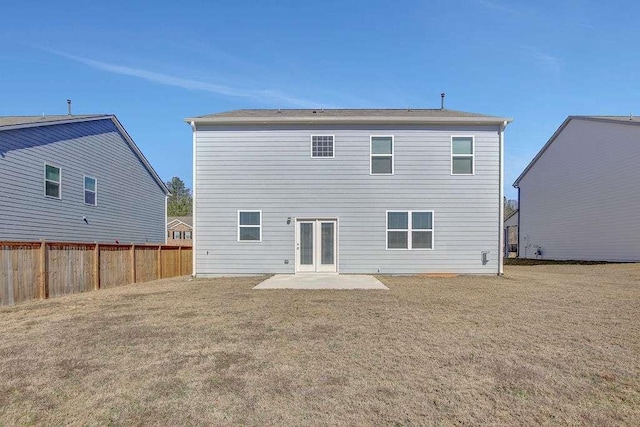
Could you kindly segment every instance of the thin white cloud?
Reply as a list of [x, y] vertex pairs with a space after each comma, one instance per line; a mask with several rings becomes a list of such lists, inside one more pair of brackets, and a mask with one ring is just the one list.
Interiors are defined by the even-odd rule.
[[290, 96], [278, 91], [269, 89], [261, 90], [251, 90], [232, 87], [208, 82], [172, 76], [151, 71], [98, 61], [93, 59], [77, 56], [58, 51], [45, 49], [48, 52], [83, 64], [93, 68], [116, 74], [131, 76], [152, 82], [170, 86], [179, 87], [186, 89], [205, 91], [221, 95], [254, 99], [268, 103], [281, 103], [292, 106], [313, 108], [318, 106], [319, 103]]
[[540, 67], [556, 73], [560, 71], [562, 64], [561, 59], [552, 55], [543, 52], [535, 48], [531, 47], [523, 47], [523, 49], [530, 58]]

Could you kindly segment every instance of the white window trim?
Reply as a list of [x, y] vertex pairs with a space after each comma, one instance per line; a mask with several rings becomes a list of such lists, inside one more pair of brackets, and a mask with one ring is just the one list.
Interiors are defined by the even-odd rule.
[[[240, 243], [258, 243], [262, 242], [262, 210], [243, 209], [237, 211], [237, 241]], [[240, 220], [240, 212], [248, 212], [253, 213], [258, 212], [260, 215], [260, 225], [242, 225], [242, 227], [259, 227], [259, 240], [240, 240], [240, 227], [241, 229]]]
[[[370, 135], [370, 176], [393, 176], [395, 173], [395, 157], [394, 155], [395, 151], [395, 139], [393, 135]], [[372, 154], [372, 141], [374, 137], [377, 138], [391, 138], [392, 146], [391, 154]], [[392, 164], [392, 169], [391, 173], [373, 173], [372, 168], [372, 163], [373, 157], [388, 157], [391, 156]]]
[[[385, 213], [385, 246], [387, 251], [405, 251], [409, 250], [416, 251], [433, 251], [435, 248], [435, 215], [434, 210], [387, 210]], [[413, 231], [412, 224], [412, 213], [431, 213], [432, 217], [432, 229], [419, 229], [415, 231], [431, 231], [431, 248], [412, 248], [412, 235]], [[407, 248], [389, 248], [388, 243], [388, 231], [407, 231]], [[408, 229], [389, 229], [388, 216], [389, 213], [407, 213], [408, 217]]]
[[[453, 176], [471, 176], [475, 175], [476, 170], [475, 161], [475, 155], [476, 151], [475, 142], [475, 135], [451, 135], [450, 146], [450, 174]], [[472, 161], [472, 173], [468, 174], [456, 173], [453, 172], [453, 162], [454, 156], [459, 157], [464, 157], [468, 158], [471, 157]], [[453, 138], [472, 138], [472, 154], [453, 154]]]
[[[336, 152], [336, 150], [335, 135], [331, 134], [314, 134], [310, 135], [310, 157], [313, 159], [331, 159], [335, 158]], [[330, 137], [332, 138], [333, 150], [332, 149], [333, 155], [331, 156], [314, 156], [313, 153], [313, 137]]]
[[[97, 207], [98, 205], [98, 197], [97, 199], [98, 191], [98, 187], [97, 178], [88, 175], [84, 175], [83, 178], [83, 201], [86, 206], [88, 206]], [[95, 204], [90, 204], [86, 203], [86, 199], [85, 195], [86, 191], [90, 191], [92, 190], [87, 190], [86, 185], [86, 178], [89, 178], [94, 180], [95, 184], [95, 191], [93, 191], [95, 194]]]
[[[62, 167], [53, 164], [45, 162], [43, 170], [43, 193], [46, 198], [58, 200], [62, 200]], [[55, 167], [59, 169], [59, 180], [57, 183], [59, 187], [59, 197], [55, 197], [53, 196], [47, 195], [46, 188], [46, 183], [51, 182], [56, 183], [56, 181], [48, 180], [46, 177], [46, 170], [47, 166]]]

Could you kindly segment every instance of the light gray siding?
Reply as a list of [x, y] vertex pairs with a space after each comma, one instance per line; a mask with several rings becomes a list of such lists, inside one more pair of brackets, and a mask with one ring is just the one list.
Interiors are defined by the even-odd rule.
[[[368, 127], [343, 125], [338, 127], [323, 126], [237, 127], [199, 127], [196, 136], [195, 164], [196, 210], [195, 226], [196, 240], [196, 275], [275, 273], [293, 273], [295, 269], [295, 218], [338, 218], [338, 272], [343, 273], [417, 273], [421, 272], [498, 273], [501, 227], [499, 223], [499, 126], [437, 127], [406, 126], [400, 129], [386, 126]], [[386, 210], [434, 210], [435, 250], [386, 250]], [[476, 174], [472, 176], [451, 176], [451, 135], [473, 135], [475, 139], [475, 158]], [[370, 176], [370, 135], [394, 135], [394, 176]], [[237, 242], [237, 210], [263, 210], [262, 243]], [[310, 158], [311, 134], [330, 134], [335, 136], [335, 158]], [[488, 264], [482, 265], [481, 251], [490, 251]]]
[[640, 126], [572, 119], [520, 181], [520, 257], [534, 258], [536, 249], [540, 248], [544, 259], [567, 260], [640, 261], [640, 200], [637, 195], [640, 182]]
[[[124, 139], [111, 119], [70, 123], [0, 131], [0, 209], [2, 216], [0, 223], [0, 240], [16, 240], [87, 241], [131, 243], [165, 242], [165, 193]], [[49, 198], [44, 196], [44, 166], [46, 162], [61, 168], [61, 200]], [[97, 206], [84, 205], [83, 175], [97, 178]]]

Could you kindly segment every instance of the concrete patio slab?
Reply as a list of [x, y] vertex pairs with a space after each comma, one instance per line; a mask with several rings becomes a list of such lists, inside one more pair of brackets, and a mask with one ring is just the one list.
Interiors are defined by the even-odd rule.
[[334, 274], [311, 273], [307, 274], [293, 274], [287, 275], [281, 274], [275, 275], [257, 285], [252, 289], [312, 289], [316, 290], [329, 289], [349, 290], [360, 289], [368, 290], [366, 289], [389, 290], [384, 284], [374, 277], [369, 275], [344, 275]]

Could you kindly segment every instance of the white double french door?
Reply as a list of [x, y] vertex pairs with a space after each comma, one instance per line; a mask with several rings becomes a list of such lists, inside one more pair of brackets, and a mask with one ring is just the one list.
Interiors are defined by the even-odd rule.
[[333, 219], [312, 219], [308, 220], [298, 220], [296, 223], [296, 272], [337, 272], [337, 241], [336, 237], [337, 231], [337, 220]]

